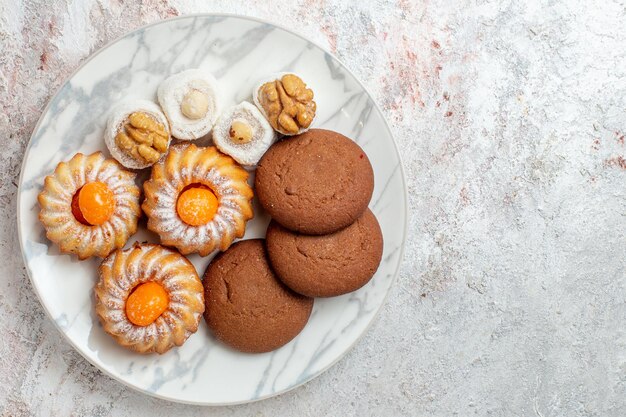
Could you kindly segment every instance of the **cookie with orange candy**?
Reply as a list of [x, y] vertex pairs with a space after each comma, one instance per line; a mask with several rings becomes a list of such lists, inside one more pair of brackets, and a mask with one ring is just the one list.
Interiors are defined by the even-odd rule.
[[244, 235], [246, 222], [253, 217], [252, 203], [253, 191], [247, 181], [249, 173], [230, 157], [221, 153], [216, 147], [198, 147], [193, 144], [179, 144], [171, 147], [166, 157], [153, 166], [150, 179], [144, 183], [145, 198], [142, 207], [148, 218], [147, 228], [158, 234], [163, 245], [176, 247], [182, 254], [198, 253], [205, 256], [217, 250], [226, 250], [234, 240]]
[[176, 251], [159, 245], [135, 243], [130, 249], [113, 251], [99, 266], [99, 278], [95, 287], [96, 313], [105, 330], [121, 345], [141, 353], [164, 353], [173, 347], [182, 345], [191, 334], [195, 333], [204, 310], [203, 286], [194, 267], [186, 258]]
[[106, 159], [100, 151], [90, 155], [76, 154], [69, 161], [59, 163], [53, 173], [44, 179], [44, 188], [38, 196], [40, 207], [39, 218], [45, 228], [48, 239], [57, 244], [63, 253], [74, 253], [82, 260], [92, 256], [105, 257], [115, 249], [123, 247], [130, 236], [136, 232], [138, 219], [141, 213], [139, 205], [139, 189], [134, 182], [135, 174], [123, 169], [119, 163], [112, 159]]

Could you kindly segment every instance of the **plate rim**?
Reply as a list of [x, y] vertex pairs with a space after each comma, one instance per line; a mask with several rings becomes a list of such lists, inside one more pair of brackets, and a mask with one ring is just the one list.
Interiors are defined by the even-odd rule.
[[[346, 356], [369, 331], [374, 322], [378, 319], [382, 308], [387, 302], [390, 293], [398, 278], [403, 261], [407, 238], [409, 213], [408, 190], [404, 165], [395, 137], [382, 110], [368, 89], [339, 58], [322, 46], [303, 35], [274, 22], [261, 18], [233, 13], [216, 13], [207, 12], [185, 14], [149, 23], [124, 33], [108, 42], [92, 53], [60, 83], [43, 108], [37, 122], [30, 135], [22, 159], [18, 181], [17, 197], [17, 224], [19, 245], [23, 263], [33, 291], [37, 298], [47, 317], [69, 345], [94, 367], [112, 379], [135, 391], [157, 399], [182, 404], [209, 407], [216, 407], [237, 405], [253, 403], [284, 394], [297, 388], [320, 376]], [[214, 17], [237, 18], [273, 26], [299, 38], [317, 47], [340, 65], [357, 83], [367, 95], [380, 115], [384, 126], [392, 140], [393, 147], [398, 158], [403, 191], [405, 216], [402, 228], [402, 236], [397, 266], [394, 272], [388, 289], [370, 321], [352, 343], [339, 355], [326, 366], [314, 374], [285, 389], [251, 399], [239, 401], [218, 403], [209, 403], [198, 401], [191, 401], [168, 397], [136, 386], [115, 375], [104, 367], [96, 363], [84, 353], [54, 319], [43, 300], [33, 279], [24, 251], [21, 213], [22, 209], [21, 198], [24, 170], [32, 142], [33, 135], [37, 132], [51, 104], [60, 92], [73, 77], [89, 62], [109, 47], [128, 36], [151, 27], [167, 22], [198, 17]]]

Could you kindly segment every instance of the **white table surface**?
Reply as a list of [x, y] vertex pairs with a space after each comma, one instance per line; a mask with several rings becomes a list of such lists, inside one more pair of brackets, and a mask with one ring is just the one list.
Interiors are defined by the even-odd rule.
[[[626, 170], [626, 6], [622, 0], [523, 1], [375, 0], [361, 1], [148, 1], [126, 4], [113, 0], [0, 2], [0, 125], [2, 149], [0, 158], [0, 415], [4, 416], [349, 416], [626, 416]], [[260, 17], [297, 31], [331, 50], [364, 82], [384, 111], [402, 152], [408, 182], [411, 213], [407, 246], [401, 274], [379, 318], [350, 354], [319, 378], [282, 396], [249, 405], [208, 409], [169, 403], [139, 394], [101, 374], [69, 346], [44, 314], [26, 276], [17, 241], [16, 186], [25, 146], [43, 107], [59, 85], [90, 54], [109, 41], [137, 27], [166, 17], [197, 12], [231, 12]]]

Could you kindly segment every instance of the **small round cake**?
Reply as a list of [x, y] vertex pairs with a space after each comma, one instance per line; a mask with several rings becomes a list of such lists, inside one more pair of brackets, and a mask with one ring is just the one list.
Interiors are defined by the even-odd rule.
[[123, 169], [119, 163], [112, 159], [106, 159], [100, 151], [90, 155], [76, 154], [69, 161], [59, 163], [53, 173], [45, 178], [44, 187], [37, 199], [41, 207], [39, 218], [45, 229], [47, 238], [58, 245], [62, 253], [75, 253], [81, 260], [94, 256], [105, 257], [115, 249], [123, 247], [130, 236], [136, 232], [138, 219], [141, 214], [139, 202], [140, 189], [135, 185], [135, 174]]
[[259, 110], [249, 102], [243, 102], [225, 111], [219, 118], [214, 127], [212, 135], [214, 144], [223, 152], [229, 155], [242, 165], [251, 166], [256, 165], [262, 156], [272, 144], [276, 137], [275, 131]]
[[96, 312], [103, 327], [119, 344], [141, 353], [164, 353], [173, 347], [182, 345], [191, 334], [195, 333], [204, 310], [203, 287], [194, 266], [183, 256], [175, 251], [156, 244], [136, 244], [127, 250], [118, 250], [105, 259], [99, 267], [99, 279], [95, 287]]
[[302, 233], [316, 235], [332, 233], [351, 224], [365, 211], [372, 195], [374, 184], [373, 169], [366, 154], [355, 142], [336, 132], [320, 129], [312, 129], [302, 134], [283, 140], [273, 145], [265, 154], [259, 163], [256, 173], [255, 188], [261, 205], [275, 220], [288, 229]]
[[182, 140], [195, 140], [209, 133], [221, 111], [221, 107], [217, 81], [209, 71], [198, 69], [190, 69], [170, 76], [159, 85], [158, 92], [158, 100], [171, 126], [172, 135], [176, 138]]
[[164, 160], [154, 165], [150, 179], [144, 183], [145, 198], [142, 207], [148, 218], [147, 228], [158, 234], [162, 244], [175, 247], [183, 254], [198, 253], [203, 257], [217, 250], [226, 250], [234, 240], [244, 235], [246, 222], [253, 217], [252, 202], [253, 192], [247, 181], [249, 174], [230, 157], [221, 153], [214, 147], [198, 147], [193, 144], [179, 144], [172, 147]]
[[341, 295], [359, 289], [372, 278], [380, 263], [383, 249], [383, 239], [380, 227], [373, 213], [368, 209], [352, 225], [328, 235], [304, 235], [289, 230], [272, 221], [267, 229], [266, 242], [268, 255], [272, 268], [281, 281], [297, 293], [312, 297], [328, 297]]
[[286, 344], [298, 335], [307, 323], [313, 307], [313, 299], [295, 293], [281, 283], [276, 277], [269, 266], [262, 238], [237, 242], [226, 251], [217, 255], [209, 265], [205, 273], [203, 281], [205, 292], [205, 318], [216, 337], [224, 343], [242, 352], [257, 353], [272, 351]]

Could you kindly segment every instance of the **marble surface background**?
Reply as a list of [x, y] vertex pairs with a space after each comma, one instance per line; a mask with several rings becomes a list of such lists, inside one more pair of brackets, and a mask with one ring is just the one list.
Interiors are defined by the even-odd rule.
[[[0, 364], [0, 413], [4, 416], [201, 416], [320, 416], [626, 416], [626, 148], [626, 5], [623, 0], [519, 1], [372, 0], [357, 2], [323, 1], [179, 1], [54, 0], [0, 3], [0, 124], [2, 151], [0, 155]], [[91, 53], [110, 40], [141, 25], [174, 15], [212, 11], [240, 13], [268, 19], [305, 35], [330, 49], [364, 82], [383, 109], [401, 149], [408, 178], [411, 212], [408, 242], [400, 277], [376, 323], [350, 354], [321, 377], [285, 395], [250, 405], [210, 409], [168, 403], [139, 394], [104, 376], [71, 349], [44, 314], [26, 276], [18, 246], [15, 213], [16, 185], [24, 149], [44, 105], [64, 79]]]

